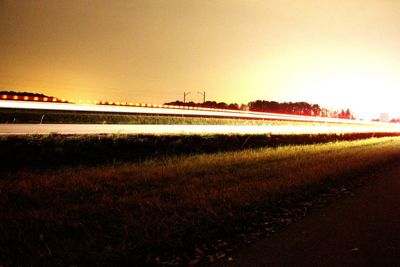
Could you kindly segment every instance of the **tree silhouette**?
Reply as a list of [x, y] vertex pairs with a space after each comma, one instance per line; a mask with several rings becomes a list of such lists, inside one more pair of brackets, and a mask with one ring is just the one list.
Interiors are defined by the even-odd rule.
[[223, 102], [209, 101], [202, 103], [187, 102], [177, 101], [166, 103], [166, 105], [187, 106], [199, 107], [212, 108], [224, 109], [239, 110], [246, 110], [258, 112], [266, 112], [271, 113], [286, 114], [308, 116], [314, 116], [327, 117], [349, 119], [355, 119], [350, 109], [337, 111], [324, 108], [322, 108], [317, 104], [310, 104], [306, 102], [284, 102], [282, 103], [274, 101], [257, 100], [255, 101], [250, 101], [247, 105], [243, 104], [239, 105], [235, 103], [228, 104]]
[[24, 92], [8, 91], [0, 91], [0, 95], [9, 95], [26, 96], [30, 96], [45, 97], [49, 97], [49, 96], [39, 93]]

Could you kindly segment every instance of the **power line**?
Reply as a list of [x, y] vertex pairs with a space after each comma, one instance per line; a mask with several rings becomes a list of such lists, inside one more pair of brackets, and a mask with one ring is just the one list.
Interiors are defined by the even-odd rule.
[[206, 97], [206, 92], [205, 91], [203, 92], [198, 91], [198, 94], [201, 94], [203, 97], [203, 103], [205, 103]]
[[184, 95], [183, 99], [183, 103], [186, 103], [186, 96], [190, 94], [190, 92], [184, 92], [183, 97]]

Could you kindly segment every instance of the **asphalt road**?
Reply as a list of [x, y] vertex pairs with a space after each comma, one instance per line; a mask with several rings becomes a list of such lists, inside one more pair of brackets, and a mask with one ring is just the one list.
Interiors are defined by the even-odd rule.
[[267, 240], [261, 241], [250, 247], [244, 249], [233, 255], [231, 261], [225, 260], [214, 265], [215, 267], [220, 266], [400, 266], [400, 166], [396, 166], [391, 170], [385, 173], [377, 174], [377, 180], [360, 188], [352, 195], [345, 196], [327, 207], [313, 211], [302, 220], [289, 226], [280, 232], [276, 233]]

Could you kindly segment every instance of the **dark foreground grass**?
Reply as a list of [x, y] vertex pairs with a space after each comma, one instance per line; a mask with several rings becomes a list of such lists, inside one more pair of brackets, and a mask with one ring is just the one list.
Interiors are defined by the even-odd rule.
[[299, 198], [315, 194], [328, 187], [345, 183], [376, 168], [380, 168], [400, 159], [400, 138], [389, 137], [348, 142], [339, 142], [315, 145], [279, 147], [170, 158], [135, 163], [74, 168], [66, 167], [55, 170], [2, 172], [0, 184], [0, 265], [11, 266], [88, 266], [99, 265], [140, 266], [156, 264], [175, 255], [176, 263], [186, 264], [191, 258], [191, 253], [205, 247], [207, 243], [231, 236], [234, 230], [252, 222], [246, 220], [255, 211], [272, 212], [278, 203], [287, 198]]
[[352, 134], [313, 134], [291, 135], [196, 135], [188, 136], [184, 135], [168, 136], [142, 135], [69, 135], [39, 135], [17, 136], [0, 136], [0, 169], [13, 170], [22, 168], [41, 169], [53, 169], [63, 166], [92, 166], [104, 164], [114, 164], [124, 162], [139, 162], [151, 158], [163, 159], [171, 156], [211, 153], [268, 147], [275, 147], [289, 145], [298, 145], [324, 143], [335, 141], [345, 141], [363, 139], [373, 137], [395, 136], [399, 133], [356, 133]]

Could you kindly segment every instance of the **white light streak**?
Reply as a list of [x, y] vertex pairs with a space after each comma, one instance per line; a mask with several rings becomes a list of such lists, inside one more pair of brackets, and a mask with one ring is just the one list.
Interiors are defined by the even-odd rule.
[[131, 106], [96, 105], [84, 104], [76, 104], [66, 103], [19, 101], [0, 100], [0, 108], [30, 109], [43, 110], [77, 111], [100, 112], [120, 113], [141, 114], [170, 115], [202, 116], [205, 117], [224, 117], [250, 119], [268, 119], [275, 120], [298, 121], [334, 123], [340, 123], [364, 125], [380, 125], [384, 123], [365, 121], [319, 117], [279, 114], [233, 110], [211, 109], [189, 109], [189, 107], [175, 107], [169, 106], [167, 109], [165, 106], [155, 107]]
[[163, 135], [208, 134], [319, 134], [342, 133], [366, 133], [371, 132], [400, 133], [400, 127], [386, 127], [344, 126], [253, 126], [210, 125], [132, 125], [110, 124], [2, 124], [0, 127], [0, 135], [14, 135], [37, 134], [50, 134], [54, 133], [61, 134], [140, 134]]

